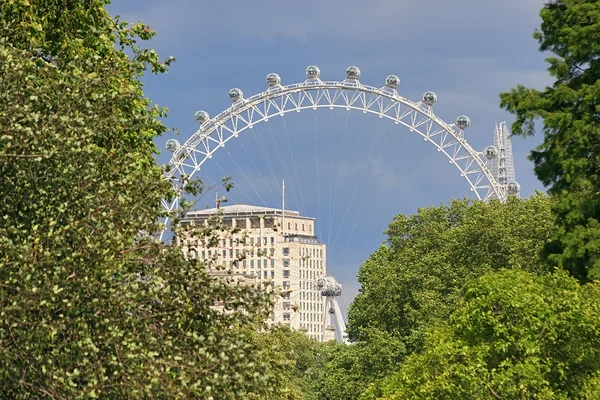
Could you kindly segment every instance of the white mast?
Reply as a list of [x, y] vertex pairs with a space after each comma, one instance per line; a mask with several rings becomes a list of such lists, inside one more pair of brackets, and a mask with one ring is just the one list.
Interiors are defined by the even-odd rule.
[[285, 216], [285, 182], [282, 178], [282, 221], [281, 232], [282, 236], [284, 236]]
[[[506, 122], [495, 125], [493, 145], [497, 150], [497, 154], [487, 158], [490, 160], [489, 165], [490, 171], [499, 184], [510, 194], [519, 196], [518, 185], [516, 182], [514, 159], [512, 149], [511, 137]], [[497, 198], [497, 196], [489, 193], [488, 197]], [[518, 188], [515, 192], [513, 186]]]

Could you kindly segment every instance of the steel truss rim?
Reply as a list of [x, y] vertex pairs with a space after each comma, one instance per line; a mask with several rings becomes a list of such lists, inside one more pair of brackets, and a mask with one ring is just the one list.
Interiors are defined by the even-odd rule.
[[[321, 108], [354, 110], [372, 114], [395, 122], [422, 136], [426, 142], [432, 143], [459, 171], [479, 200], [487, 200], [494, 195], [503, 202], [507, 195], [504, 187], [498, 183], [488, 167], [488, 162], [481, 153], [473, 149], [464, 137], [463, 131], [457, 128], [455, 124], [449, 124], [433, 113], [433, 107], [425, 105], [422, 101], [414, 102], [398, 94], [397, 90], [388, 87], [378, 88], [362, 84], [356, 80], [334, 81], [324, 81], [317, 79], [283, 86], [275, 87], [236, 102], [216, 116], [203, 123], [196, 132], [174, 151], [164, 178], [172, 180], [177, 194], [170, 203], [163, 199], [163, 208], [170, 212], [177, 208], [185, 184], [177, 179], [177, 175], [191, 178], [219, 147], [223, 147], [230, 140], [256, 124], [265, 122], [273, 117], [282, 116], [293, 111], [314, 110]], [[412, 125], [403, 120], [413, 113], [420, 119], [412, 118]], [[388, 111], [406, 109], [402, 114], [388, 115]], [[381, 111], [382, 103], [381, 99], [390, 103], [385, 110]], [[440, 144], [431, 138], [441, 137], [443, 133], [444, 137]], [[422, 132], [422, 127], [429, 124], [429, 133]], [[484, 197], [477, 191], [487, 189], [488, 193]], [[457, 161], [467, 160], [465, 169]], [[235, 120], [234, 130], [226, 126]], [[346, 104], [335, 104], [339, 99], [346, 100]], [[446, 135], [450, 135], [449, 143], [444, 143]], [[380, 110], [369, 108], [379, 104]], [[433, 124], [437, 125], [438, 129], [430, 130]], [[453, 154], [446, 150], [450, 148], [454, 149]], [[367, 96], [371, 96], [370, 101], [366, 104]], [[485, 178], [487, 185], [480, 185]], [[228, 136], [224, 139], [223, 132], [227, 132]], [[216, 131], [217, 139], [211, 137]], [[243, 118], [244, 113], [248, 113], [249, 117]], [[470, 179], [473, 174], [477, 174], [475, 179]], [[293, 98], [296, 93], [300, 101]], [[186, 173], [185, 167], [189, 169], [191, 173]], [[467, 153], [459, 156], [462, 150]], [[197, 150], [204, 146], [204, 151]], [[318, 95], [312, 97], [311, 92]], [[242, 126], [237, 128], [241, 120]], [[331, 93], [337, 94], [331, 98]], [[262, 111], [259, 105], [264, 105]], [[324, 98], [327, 102], [321, 103]], [[304, 100], [309, 102], [303, 105]]]

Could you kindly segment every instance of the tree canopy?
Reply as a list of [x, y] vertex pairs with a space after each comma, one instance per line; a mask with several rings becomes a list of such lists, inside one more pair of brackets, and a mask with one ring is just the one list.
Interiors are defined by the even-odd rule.
[[[166, 111], [155, 106], [144, 95], [140, 79], [146, 71], [165, 72], [172, 57], [161, 63], [155, 51], [140, 47], [135, 41], [150, 39], [154, 34], [145, 24], [130, 25], [108, 15], [103, 0], [15, 0], [0, 2], [0, 248], [0, 393], [11, 399], [48, 398], [59, 399], [98, 398], [173, 398], [240, 399], [279, 392], [273, 371], [276, 361], [269, 358], [267, 349], [253, 339], [273, 300], [252, 287], [228, 285], [209, 276], [203, 264], [185, 259], [180, 249], [139, 237], [139, 231], [155, 232], [161, 211], [160, 199], [171, 196], [169, 183], [162, 180], [162, 169], [153, 161], [156, 150], [153, 138], [167, 130], [160, 119]], [[221, 305], [227, 312], [219, 311], [214, 305]]]
[[594, 0], [553, 0], [546, 3], [540, 13], [542, 20], [541, 28], [533, 34], [541, 51], [554, 53], [547, 60], [549, 73], [556, 80], [552, 86], [539, 90], [520, 85], [509, 92], [500, 94], [502, 107], [515, 115], [516, 119], [512, 127], [513, 134], [525, 136], [534, 134], [536, 120], [541, 120], [544, 137], [543, 143], [531, 153], [530, 159], [534, 162], [536, 175], [557, 199], [553, 208], [559, 227], [553, 241], [546, 247], [545, 256], [549, 264], [564, 267], [575, 277], [583, 282], [600, 278], [600, 192], [600, 74], [600, 3]]
[[407, 358], [399, 371], [385, 381], [382, 399], [421, 399], [425, 398], [464, 399], [589, 399], [597, 397], [600, 390], [600, 333], [598, 329], [598, 316], [600, 312], [600, 288], [596, 285], [580, 286], [576, 280], [567, 276], [565, 272], [538, 275], [519, 270], [507, 270], [487, 274], [468, 284], [457, 308], [446, 323], [428, 332], [424, 351]]
[[328, 353], [319, 384], [321, 398], [329, 400], [356, 399], [370, 400], [378, 398], [382, 393], [387, 376], [396, 372], [402, 365], [407, 355], [417, 354], [423, 351], [427, 334], [431, 328], [444, 323], [459, 304], [467, 282], [506, 267], [543, 274], [549, 271], [538, 256], [544, 244], [551, 236], [553, 227], [550, 198], [543, 194], [537, 194], [526, 200], [512, 198], [506, 203], [456, 200], [447, 205], [423, 208], [413, 215], [397, 215], [387, 231], [388, 239], [359, 269], [360, 293], [350, 306], [348, 331], [354, 343], [347, 347], [335, 347]]
[[362, 330], [368, 327], [376, 328], [393, 334], [402, 339], [409, 354], [420, 349], [423, 333], [429, 326], [445, 319], [453, 309], [465, 283], [469, 280], [500, 268], [519, 268], [530, 271], [542, 272], [547, 270], [539, 258], [539, 252], [552, 233], [553, 221], [550, 211], [550, 200], [546, 195], [537, 194], [524, 201], [513, 197], [505, 203], [458, 200], [452, 201], [449, 206], [432, 207], [419, 209], [418, 213], [410, 216], [399, 214], [389, 226], [387, 244], [374, 253], [360, 268], [358, 278], [362, 286], [359, 294], [350, 307], [348, 329], [350, 337], [356, 340], [363, 339]]

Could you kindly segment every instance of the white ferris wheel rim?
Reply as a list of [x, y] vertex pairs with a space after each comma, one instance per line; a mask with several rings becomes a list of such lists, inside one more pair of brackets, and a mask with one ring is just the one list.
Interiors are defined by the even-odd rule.
[[377, 115], [381, 118], [386, 118], [417, 133], [443, 153], [459, 171], [479, 200], [489, 200], [492, 196], [504, 202], [508, 195], [505, 185], [500, 184], [495, 178], [488, 167], [489, 160], [480, 152], [473, 149], [464, 137], [464, 129], [459, 129], [455, 123], [449, 124], [435, 114], [432, 106], [422, 101], [414, 102], [400, 95], [394, 87], [386, 86], [379, 88], [361, 84], [357, 78], [340, 81], [323, 81], [319, 77], [301, 82], [283, 86], [278, 82], [264, 91], [247, 98], [236, 88], [240, 96], [231, 106], [214, 117], [202, 122], [200, 128], [180, 146], [178, 142], [164, 175], [165, 179], [172, 180], [176, 195], [171, 201], [163, 200], [162, 207], [169, 212], [177, 209], [186, 178], [190, 179], [213, 154], [230, 140], [256, 124], [268, 121], [271, 117], [284, 115], [292, 111], [315, 110], [321, 108], [355, 110]]

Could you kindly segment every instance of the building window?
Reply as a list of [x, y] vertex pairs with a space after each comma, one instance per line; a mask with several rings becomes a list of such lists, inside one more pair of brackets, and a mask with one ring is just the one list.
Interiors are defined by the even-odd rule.
[[242, 263], [242, 266], [245, 267], [246, 267], [246, 260], [244, 259]]
[[223, 250], [222, 253], [222, 255], [225, 259], [226, 255], [226, 250]]
[[271, 244], [274, 245], [275, 241], [275, 237], [272, 236], [271, 239]]
[[250, 260], [250, 267], [254, 267], [254, 260]]
[[285, 256], [289, 256], [290, 252], [290, 248], [287, 247], [282, 249], [284, 257]]
[[299, 224], [295, 223], [295, 230], [298, 230], [298, 225]]
[[288, 230], [291, 229], [291, 224], [292, 223], [288, 222]]
[[290, 282], [288, 281], [283, 281], [283, 288], [285, 289], [289, 289], [290, 287]]
[[252, 238], [254, 237], [250, 238], [250, 245], [253, 246], [254, 244], [254, 238]]
[[233, 250], [229, 250], [229, 254], [230, 258], [233, 258]]
[[271, 266], [274, 267], [275, 265], [275, 259], [271, 259]]
[[283, 270], [283, 278], [289, 278], [290, 276], [290, 270]]
[[289, 311], [291, 307], [291, 306], [290, 302], [283, 302], [283, 310], [285, 310]]
[[289, 321], [290, 319], [290, 313], [283, 313], [283, 319]]
[[274, 278], [275, 276], [275, 271], [273, 270], [271, 270], [271, 278]]
[[289, 267], [290, 265], [290, 260], [288, 259], [283, 259], [283, 266], [285, 267]]

